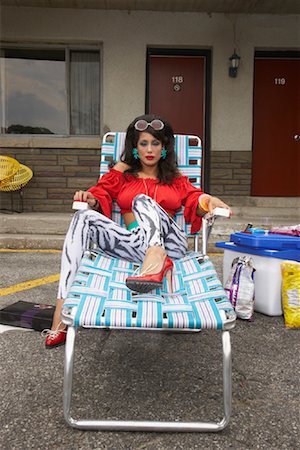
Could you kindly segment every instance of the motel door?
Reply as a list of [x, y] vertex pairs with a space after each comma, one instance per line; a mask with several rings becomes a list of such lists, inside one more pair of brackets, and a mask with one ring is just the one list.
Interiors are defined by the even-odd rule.
[[256, 58], [255, 63], [254, 87], [253, 147], [252, 192], [253, 196], [300, 196], [300, 59], [284, 59]]
[[167, 119], [173, 126], [175, 133], [180, 134], [195, 134], [204, 139], [204, 93], [205, 65], [205, 57], [201, 56], [187, 56], [151, 55], [149, 63], [149, 113], [159, 114]]
[[[199, 136], [202, 140], [203, 149], [207, 148], [205, 132], [205, 70], [206, 56], [172, 55], [149, 55], [148, 62], [148, 112], [160, 115], [170, 122], [176, 134], [190, 134]], [[204, 181], [207, 182], [207, 177], [203, 176]], [[203, 155], [203, 162], [205, 159], [205, 155]], [[205, 174], [209, 168], [206, 167]]]

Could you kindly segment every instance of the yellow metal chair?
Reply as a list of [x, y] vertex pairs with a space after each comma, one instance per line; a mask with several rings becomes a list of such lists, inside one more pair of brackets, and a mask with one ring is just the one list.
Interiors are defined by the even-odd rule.
[[20, 163], [15, 159], [7, 156], [0, 155], [0, 189], [16, 174], [20, 167]]
[[[11, 212], [23, 212], [23, 188], [31, 179], [33, 175], [32, 170], [28, 167], [20, 163], [13, 158], [5, 156], [0, 155], [0, 191], [7, 192], [11, 192]], [[14, 210], [13, 193], [15, 191], [19, 191], [21, 203], [21, 207], [20, 210]]]

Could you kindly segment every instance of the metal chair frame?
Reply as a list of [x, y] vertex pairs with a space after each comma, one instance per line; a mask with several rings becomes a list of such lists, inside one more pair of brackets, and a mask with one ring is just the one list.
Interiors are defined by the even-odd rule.
[[[176, 422], [139, 420], [135, 421], [131, 420], [96, 420], [76, 419], [71, 416], [72, 390], [75, 340], [77, 329], [74, 325], [75, 315], [74, 308], [64, 307], [62, 313], [62, 320], [68, 327], [65, 352], [64, 379], [64, 416], [67, 423], [74, 428], [88, 430], [140, 431], [157, 432], [217, 432], [222, 430], [228, 425], [231, 414], [232, 382], [232, 369], [231, 354], [230, 331], [235, 325], [235, 313], [228, 314], [221, 331], [222, 340], [223, 380], [223, 417], [219, 420], [212, 422], [199, 421], [195, 422]], [[203, 259], [207, 259], [207, 244], [209, 235], [216, 217], [207, 215], [203, 220], [202, 229], [202, 251]], [[195, 332], [195, 330], [183, 329], [156, 329], [161, 332], [167, 331], [178, 332]], [[199, 235], [195, 235], [194, 248], [198, 253], [199, 241]], [[140, 330], [146, 330], [143, 328], [131, 328], [135, 331]], [[102, 155], [102, 161], [106, 157]]]

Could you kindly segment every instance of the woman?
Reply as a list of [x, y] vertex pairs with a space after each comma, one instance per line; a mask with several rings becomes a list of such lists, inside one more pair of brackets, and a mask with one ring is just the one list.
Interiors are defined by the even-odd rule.
[[[121, 160], [112, 167], [109, 172], [101, 177], [96, 185], [85, 191], [76, 191], [73, 200], [86, 202], [91, 209], [76, 212], [67, 233], [63, 249], [61, 271], [57, 302], [51, 331], [47, 334], [46, 347], [50, 348], [65, 343], [66, 331], [64, 325], [60, 321], [60, 314], [64, 300], [72, 283], [84, 251], [89, 247], [90, 242], [94, 242], [97, 246], [110, 255], [132, 261], [142, 263], [141, 272], [135, 276], [127, 277], [126, 284], [129, 289], [138, 292], [147, 292], [162, 285], [164, 276], [168, 276], [170, 286], [173, 264], [172, 259], [182, 258], [187, 253], [187, 237], [173, 219], [178, 209], [184, 204], [185, 221], [192, 224], [191, 233], [200, 230], [202, 216], [217, 207], [230, 208], [219, 199], [203, 192], [192, 185], [186, 177], [181, 175], [177, 167], [174, 146], [175, 141], [172, 126], [160, 117], [152, 115], [143, 115], [135, 119], [129, 126], [126, 133], [125, 148], [121, 156]], [[127, 230], [114, 222], [108, 217], [110, 217], [113, 198], [118, 202]]]

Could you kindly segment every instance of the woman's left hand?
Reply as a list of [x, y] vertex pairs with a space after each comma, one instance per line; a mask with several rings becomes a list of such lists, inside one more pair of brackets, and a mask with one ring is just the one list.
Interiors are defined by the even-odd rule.
[[218, 207], [220, 208], [224, 208], [230, 211], [230, 216], [232, 215], [232, 211], [230, 207], [220, 199], [218, 197], [210, 196], [210, 198], [206, 201], [208, 209], [209, 209], [209, 213], [212, 213], [214, 209]]

